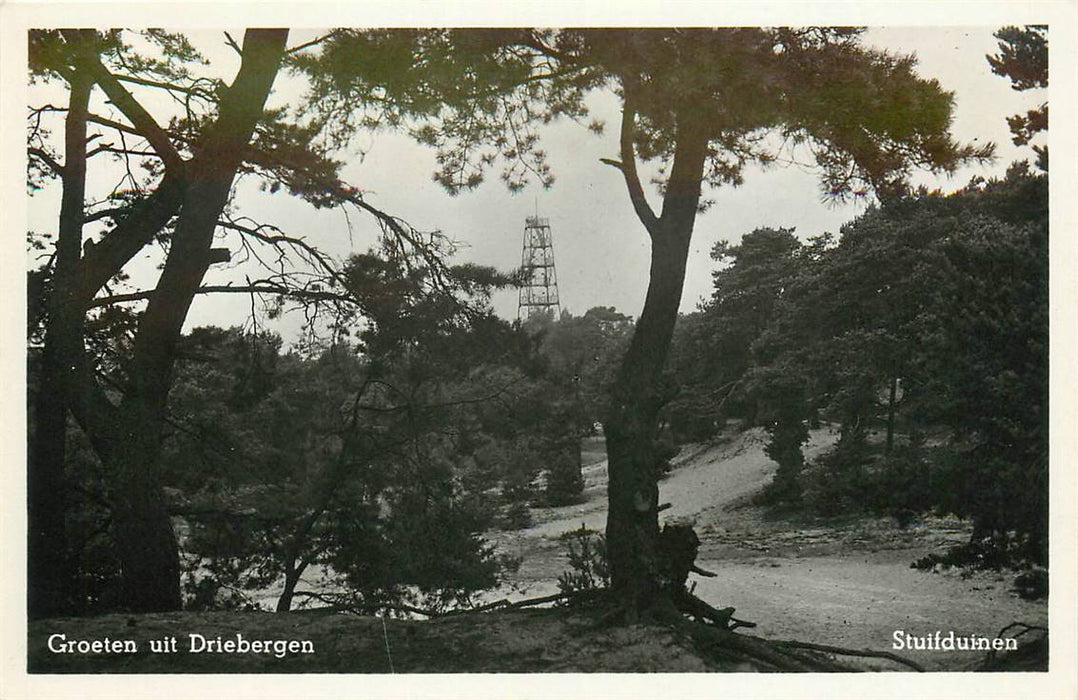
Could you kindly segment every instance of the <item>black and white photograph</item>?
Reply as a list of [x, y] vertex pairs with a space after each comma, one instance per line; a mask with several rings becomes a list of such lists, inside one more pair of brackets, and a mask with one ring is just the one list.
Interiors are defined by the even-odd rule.
[[1052, 2], [819, 4], [627, 3], [625, 15], [609, 4], [468, 3], [77, 5], [11, 3], [3, 11], [4, 362], [3, 697], [653, 697], [657, 692], [699, 697], [1076, 697], [1074, 331], [1076, 322], [1075, 1]]

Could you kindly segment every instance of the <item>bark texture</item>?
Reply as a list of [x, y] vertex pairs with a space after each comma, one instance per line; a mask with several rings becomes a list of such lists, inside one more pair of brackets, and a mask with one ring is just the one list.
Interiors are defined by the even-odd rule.
[[114, 516], [116, 543], [123, 567], [123, 588], [129, 604], [136, 611], [172, 610], [181, 607], [179, 546], [173, 531], [161, 485], [160, 464], [161, 440], [179, 339], [190, 305], [213, 258], [211, 251], [216, 224], [228, 200], [236, 171], [241, 163], [277, 73], [287, 37], [287, 30], [249, 30], [244, 37], [242, 65], [235, 80], [221, 100], [218, 119], [208, 128], [185, 170], [188, 183], [164, 269], [136, 332], [130, 384], [121, 405], [124, 429], [117, 448], [105, 463], [117, 480], [120, 506]]
[[69, 79], [69, 111], [65, 126], [65, 163], [61, 171], [62, 193], [55, 260], [52, 277], [53, 289], [48, 301], [45, 334], [33, 419], [34, 433], [31, 440], [28, 479], [28, 611], [31, 619], [62, 614], [69, 604], [70, 581], [68, 545], [65, 530], [66, 490], [65, 468], [68, 403], [65, 397], [65, 375], [72, 370], [71, 360], [82, 343], [82, 317], [73, 301], [74, 270], [79, 261], [82, 237], [87, 155], [86, 146], [88, 105], [94, 82], [84, 72], [75, 70]]
[[661, 556], [658, 550], [659, 461], [656, 449], [659, 412], [665, 400], [662, 376], [680, 304], [690, 242], [699, 200], [708, 140], [702, 129], [687, 117], [679, 126], [672, 168], [660, 215], [656, 217], [645, 200], [635, 169], [632, 136], [635, 113], [628, 89], [622, 127], [620, 168], [625, 178], [636, 213], [648, 231], [652, 245], [649, 284], [645, 302], [611, 394], [611, 401], [604, 427], [607, 444], [609, 477], [608, 491], [609, 507], [606, 533], [612, 590], [635, 612], [651, 607], [664, 588]]
[[[284, 54], [288, 30], [266, 29], [245, 32], [240, 71], [222, 96], [216, 119], [206, 128], [189, 161], [183, 161], [166, 133], [101, 63], [93, 48], [93, 37], [79, 30], [62, 31], [88, 79], [85, 95], [95, 83], [162, 158], [167, 171], [153, 194], [136, 205], [80, 260], [83, 193], [85, 182], [85, 101], [83, 97], [80, 137], [75, 85], [67, 127], [69, 155], [74, 143], [81, 143], [81, 167], [75, 157], [64, 168], [64, 195], [58, 256], [49, 324], [56, 343], [47, 344], [42, 397], [65, 401], [109, 473], [114, 545], [121, 562], [122, 587], [127, 606], [138, 613], [181, 608], [179, 549], [161, 484], [160, 459], [168, 398], [181, 330], [195, 294], [214, 256], [212, 244], [217, 221], [230, 196], [233, 179], [247, 151]], [[127, 385], [118, 407], [106, 396], [87, 365], [82, 328], [86, 311], [98, 291], [178, 214], [163, 272], [137, 327]], [[63, 507], [56, 504], [57, 456], [62, 479], [62, 447], [44, 445], [63, 433], [59, 413], [46, 411], [34, 442], [47, 448], [35, 454], [34, 465], [46, 464], [31, 481], [31, 519], [42, 523], [41, 514], [55, 513], [62, 526]], [[49, 554], [31, 566], [31, 590], [38, 589], [45, 595], [55, 587], [45, 569]], [[31, 526], [31, 552], [43, 552], [42, 543], [57, 535]], [[50, 613], [31, 594], [31, 608]]]

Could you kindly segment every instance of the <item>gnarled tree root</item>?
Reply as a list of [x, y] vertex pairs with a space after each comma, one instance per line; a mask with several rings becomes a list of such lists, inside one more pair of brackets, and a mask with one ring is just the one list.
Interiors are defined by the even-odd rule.
[[734, 632], [737, 627], [754, 627], [755, 623], [739, 620], [733, 616], [733, 608], [717, 609], [689, 593], [683, 592], [672, 600], [658, 603], [639, 615], [633, 615], [626, 604], [616, 604], [602, 615], [597, 624], [601, 626], [611, 623], [641, 621], [668, 626], [692, 639], [702, 654], [721, 663], [745, 664], [758, 671], [771, 672], [857, 672], [863, 669], [836, 661], [834, 656], [843, 656], [885, 659], [917, 671], [924, 671], [923, 667], [913, 661], [889, 652], [853, 649], [795, 641], [775, 641]]
[[803, 653], [778, 646], [766, 640], [683, 619], [674, 627], [688, 635], [705, 655], [722, 660], [749, 664], [755, 670], [770, 672], [853, 672], [859, 669], [841, 664], [821, 654]]
[[[733, 618], [734, 607], [717, 609], [690, 593], [683, 592], [674, 599], [678, 609], [710, 627], [728, 635], [716, 640], [724, 647], [723, 652], [736, 651], [729, 656], [753, 663], [762, 662], [763, 667], [770, 667], [775, 670], [810, 671], [850, 671], [857, 670], [827, 659], [826, 655], [836, 655], [886, 659], [918, 671], [924, 671], [923, 667], [913, 661], [889, 652], [853, 649], [795, 641], [775, 641], [733, 634], [733, 630], [739, 627], [756, 627], [755, 623]], [[794, 649], [820, 653], [813, 655], [797, 654]]]
[[866, 650], [857, 650], [827, 645], [822, 645], [796, 641], [770, 641], [771, 644], [780, 647], [811, 650], [831, 654], [860, 657], [886, 659], [906, 666], [918, 672], [924, 672], [926, 668], [911, 660], [889, 652]]
[[741, 627], [751, 628], [756, 627], [756, 623], [732, 617], [736, 608], [730, 607], [717, 609], [694, 595], [683, 590], [675, 594], [674, 601], [678, 610], [702, 622], [712, 624], [722, 629], [732, 630]]
[[[599, 617], [596, 626], [642, 622], [667, 626], [689, 637], [706, 657], [725, 663], [744, 664], [759, 672], [854, 672], [862, 670], [836, 661], [833, 656], [846, 656], [885, 659], [917, 671], [925, 671], [918, 663], [892, 653], [853, 649], [795, 641], [775, 641], [733, 632], [738, 627], [756, 627], [754, 623], [733, 618], [734, 607], [717, 609], [688, 592], [682, 591], [673, 597], [661, 598], [650, 608], [639, 613], [629, 605], [612, 600], [608, 590], [599, 589], [556, 594], [512, 602], [502, 600], [472, 609], [443, 612], [424, 610], [408, 606], [373, 606], [384, 612], [389, 609], [433, 618], [464, 614], [487, 613], [557, 603], [584, 603], [597, 612], [609, 606]], [[372, 608], [360, 609], [337, 605], [326, 609], [363, 614], [374, 612]]]

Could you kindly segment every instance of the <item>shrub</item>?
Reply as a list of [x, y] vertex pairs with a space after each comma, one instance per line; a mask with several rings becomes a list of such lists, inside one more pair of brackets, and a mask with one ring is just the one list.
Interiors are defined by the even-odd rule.
[[890, 455], [881, 456], [866, 473], [866, 506], [877, 515], [893, 516], [901, 527], [907, 527], [916, 515], [932, 510], [938, 503], [939, 478], [934, 467], [933, 454], [919, 448], [904, 447], [895, 449]]
[[839, 449], [821, 457], [817, 460], [808, 464], [802, 473], [803, 492], [802, 499], [807, 509], [820, 516], [832, 517], [859, 512], [865, 510], [868, 479], [863, 465], [855, 461], [846, 461], [845, 456]]
[[559, 449], [550, 449], [550, 460], [546, 474], [546, 484], [544, 493], [547, 504], [551, 506], [563, 506], [582, 502], [584, 483], [581, 468], [581, 446], [579, 438], [564, 440]]
[[517, 530], [529, 527], [532, 523], [531, 513], [526, 502], [519, 501], [515, 501], [508, 504], [504, 509], [500, 524], [503, 530]]
[[567, 555], [571, 569], [560, 574], [558, 581], [559, 592], [570, 593], [581, 591], [594, 590], [609, 587], [610, 576], [605, 538], [604, 534], [588, 529], [582, 524], [580, 528], [564, 535], [568, 550]]

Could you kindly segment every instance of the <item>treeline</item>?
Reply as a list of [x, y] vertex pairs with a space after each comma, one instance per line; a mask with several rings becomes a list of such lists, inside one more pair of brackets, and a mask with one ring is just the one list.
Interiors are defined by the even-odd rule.
[[[681, 440], [707, 438], [730, 417], [766, 427], [770, 438], [766, 451], [779, 467], [762, 500], [828, 516], [860, 512], [893, 515], [903, 523], [932, 510], [972, 518], [974, 531], [968, 554], [982, 562], [1047, 561], [1048, 440], [1048, 212], [1047, 175], [1017, 163], [1002, 180], [976, 180], [952, 196], [923, 192], [873, 208], [843, 228], [839, 237], [824, 235], [801, 242], [790, 229], [758, 229], [744, 236], [739, 245], [717, 244], [713, 295], [699, 312], [681, 318], [673, 352], [673, 371], [683, 390], [667, 409], [670, 430]], [[808, 463], [801, 452], [810, 428], [825, 421], [835, 425], [840, 437], [832, 451]]]
[[[421, 269], [405, 276], [374, 254], [353, 255], [342, 279], [364, 310], [362, 321], [284, 348], [279, 336], [253, 329], [198, 328], [182, 337], [163, 444], [162, 479], [180, 543], [187, 608], [251, 608], [258, 591], [275, 591], [277, 610], [308, 602], [374, 610], [418, 604], [434, 609], [468, 605], [477, 592], [496, 586], [518, 562], [496, 554], [481, 533], [529, 525], [529, 506], [571, 504], [582, 497], [581, 443], [605, 418], [610, 387], [633, 330], [633, 319], [607, 307], [510, 323], [491, 314], [488, 292], [509, 279], [481, 267], [445, 268], [453, 283], [438, 290]], [[802, 240], [790, 229], [756, 229], [735, 245], [716, 245], [713, 295], [698, 312], [680, 317], [671, 352], [658, 445], [668, 458], [680, 443], [710, 439], [731, 420], [767, 428], [767, 452], [779, 467], [761, 502], [827, 516], [867, 513], [896, 517], [903, 524], [929, 511], [971, 518], [975, 536], [960, 555], [991, 565], [1047, 559], [1047, 176], [1017, 165], [1002, 180], [976, 181], [952, 196], [924, 192], [871, 209], [839, 232]], [[122, 608], [121, 564], [112, 530], [114, 480], [73, 422], [68, 431], [65, 564], [71, 592], [68, 610], [84, 613]], [[110, 385], [123, 386], [130, 317], [117, 312], [101, 318], [91, 336], [100, 374]], [[827, 422], [840, 433], [834, 449], [812, 462], [801, 451], [811, 429]], [[36, 354], [30, 353], [31, 407], [36, 399]]]
[[[249, 328], [198, 327], [182, 338], [178, 368], [170, 398], [162, 461], [163, 482], [180, 545], [185, 606], [191, 609], [251, 609], [272, 591], [281, 612], [303, 603], [332, 604], [373, 611], [417, 604], [431, 610], [470, 605], [475, 593], [495, 586], [520, 562], [495, 553], [482, 535], [491, 529], [527, 527], [530, 506], [568, 504], [582, 496], [581, 439], [594, 431], [608, 377], [633, 323], [612, 309], [597, 308], [580, 317], [539, 315], [511, 324], [492, 315], [484, 294], [505, 279], [485, 269], [461, 267], [481, 293], [470, 304], [425, 290], [423, 279], [370, 279], [385, 272], [373, 256], [354, 256], [347, 268], [352, 291], [365, 300], [366, 324], [339, 330], [335, 340], [312, 340], [284, 348], [278, 335]], [[72, 548], [65, 555], [73, 613], [90, 613], [122, 608], [121, 566], [113, 536], [111, 480], [80, 431], [70, 425], [67, 472], [70, 485], [65, 519]], [[123, 324], [103, 327], [99, 348], [104, 359], [124, 336]], [[101, 363], [117, 384], [124, 368]], [[31, 354], [31, 403], [38, 386]]]

